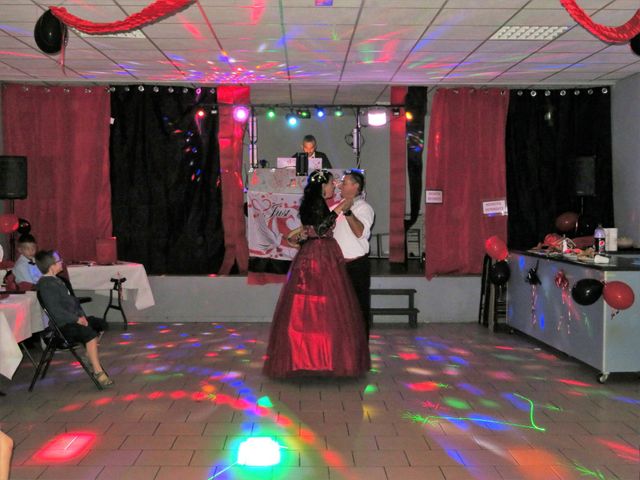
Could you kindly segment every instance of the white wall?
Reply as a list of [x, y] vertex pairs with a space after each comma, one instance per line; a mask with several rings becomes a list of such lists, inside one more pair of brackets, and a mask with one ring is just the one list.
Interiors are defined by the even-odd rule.
[[619, 81], [612, 90], [612, 136], [614, 212], [616, 225], [619, 229], [619, 236], [625, 235], [633, 238], [636, 244], [640, 244], [640, 179], [640, 125], [638, 121], [640, 117], [640, 73], [632, 77]]

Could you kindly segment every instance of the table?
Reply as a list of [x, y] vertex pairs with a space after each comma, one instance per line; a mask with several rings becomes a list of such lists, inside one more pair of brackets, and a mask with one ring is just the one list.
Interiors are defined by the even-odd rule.
[[[609, 264], [582, 263], [562, 257], [554, 258], [529, 252], [510, 252], [509, 263], [511, 270], [507, 293], [507, 323], [512, 327], [569, 355], [599, 370], [598, 380], [602, 383], [606, 381], [610, 372], [640, 372], [640, 350], [637, 345], [640, 334], [640, 256], [613, 255]], [[626, 282], [635, 292], [636, 300], [633, 307], [615, 314], [602, 297], [590, 306], [578, 305], [571, 297], [570, 288], [565, 290], [558, 287], [555, 282], [556, 276], [562, 270], [571, 287], [580, 279], [591, 278], [606, 282], [616, 280]], [[534, 287], [525, 282], [528, 271], [536, 267], [541, 284]]]
[[0, 301], [0, 374], [11, 379], [22, 359], [22, 355], [18, 343], [30, 337], [34, 333], [44, 330], [45, 326], [42, 312], [38, 303], [35, 292], [28, 292], [24, 294], [12, 295]]
[[74, 290], [92, 290], [99, 294], [107, 295], [113, 286], [110, 278], [126, 278], [126, 282], [122, 284], [125, 296], [128, 291], [136, 291], [135, 305], [138, 311], [156, 305], [144, 265], [136, 263], [118, 262], [117, 264], [111, 265], [68, 265], [67, 269], [69, 273], [69, 277]]

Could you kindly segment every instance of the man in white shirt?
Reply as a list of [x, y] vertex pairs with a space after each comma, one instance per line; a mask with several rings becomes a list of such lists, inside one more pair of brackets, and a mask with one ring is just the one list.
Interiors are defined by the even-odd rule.
[[361, 170], [353, 169], [344, 174], [340, 188], [343, 200], [334, 210], [338, 215], [334, 232], [334, 236], [340, 247], [346, 262], [347, 271], [353, 284], [363, 315], [367, 337], [369, 336], [370, 285], [369, 240], [375, 216], [373, 208], [366, 202], [362, 196], [365, 184], [364, 176]]

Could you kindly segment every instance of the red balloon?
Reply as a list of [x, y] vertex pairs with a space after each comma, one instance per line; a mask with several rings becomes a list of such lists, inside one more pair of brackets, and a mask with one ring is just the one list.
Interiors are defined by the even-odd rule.
[[623, 310], [627, 309], [633, 305], [635, 298], [634, 292], [626, 283], [619, 281], [612, 281], [605, 284], [603, 291], [603, 295], [604, 299], [611, 308], [618, 310]]
[[488, 255], [492, 258], [498, 261], [505, 260], [508, 256], [508, 250], [506, 245], [504, 241], [499, 237], [494, 235], [494, 236], [488, 238], [485, 242], [485, 250]]
[[19, 220], [17, 216], [13, 214], [2, 214], [0, 217], [0, 232], [7, 234], [12, 232], [16, 230], [19, 226]]
[[570, 232], [576, 230], [579, 217], [577, 213], [568, 211], [570, 212], [565, 212], [558, 216], [555, 222], [555, 225], [558, 231], [563, 232]]

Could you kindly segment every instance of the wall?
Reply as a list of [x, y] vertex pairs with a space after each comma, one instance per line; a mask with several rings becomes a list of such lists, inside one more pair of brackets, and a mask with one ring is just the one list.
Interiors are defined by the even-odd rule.
[[[154, 322], [270, 322], [273, 314], [282, 284], [274, 284], [258, 286], [248, 285], [245, 277], [238, 276], [222, 277], [192, 276], [151, 276], [149, 278], [156, 303], [153, 307], [138, 312], [131, 297], [126, 300], [124, 308], [129, 321]], [[418, 292], [415, 297], [416, 307], [420, 310], [419, 323], [473, 322], [477, 321], [480, 286], [480, 281], [478, 276], [454, 277], [438, 277], [429, 282], [423, 277], [385, 277], [372, 277], [372, 288], [415, 288]], [[108, 302], [108, 297], [96, 295], [92, 292], [78, 291], [78, 295], [91, 295], [95, 301], [82, 305], [88, 314], [102, 316]], [[375, 297], [373, 306], [385, 306], [398, 307], [399, 298], [389, 298]], [[376, 317], [375, 322], [408, 323], [407, 317]], [[111, 310], [107, 319], [115, 326], [122, 322], [120, 312]]]
[[619, 81], [612, 90], [612, 140], [614, 212], [616, 225], [619, 229], [619, 236], [625, 235], [634, 239], [636, 245], [640, 245], [640, 190], [638, 186], [640, 182], [640, 127], [636, 121], [640, 110], [640, 73], [624, 80]]

